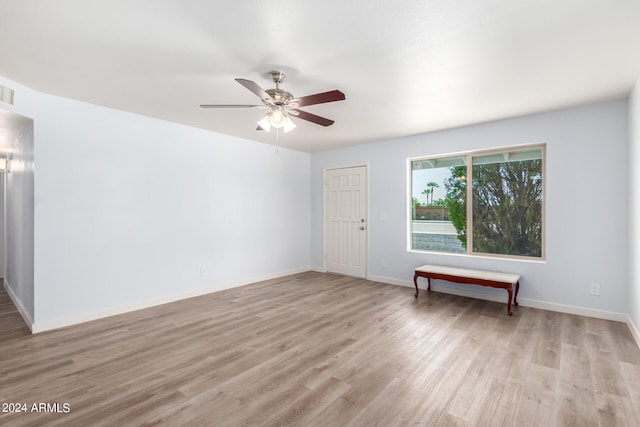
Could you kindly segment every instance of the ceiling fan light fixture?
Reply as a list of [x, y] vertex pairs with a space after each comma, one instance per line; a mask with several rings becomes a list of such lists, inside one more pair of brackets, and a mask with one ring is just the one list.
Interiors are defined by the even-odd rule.
[[258, 122], [258, 126], [263, 130], [270, 131], [271, 127], [278, 129], [282, 127], [285, 133], [286, 133], [294, 129], [296, 126], [291, 120], [287, 113], [280, 107], [275, 107], [270, 111]]
[[271, 127], [270, 114], [272, 113], [268, 113], [258, 122], [258, 126], [264, 130], [268, 132], [269, 132]]
[[272, 110], [270, 114], [270, 118], [271, 124], [273, 127], [280, 128], [284, 126], [285, 120], [287, 118], [285, 113], [279, 108], [278, 109], [277, 107]]
[[283, 128], [284, 132], [286, 133], [294, 129], [296, 126], [291, 119], [287, 116], [284, 121]]

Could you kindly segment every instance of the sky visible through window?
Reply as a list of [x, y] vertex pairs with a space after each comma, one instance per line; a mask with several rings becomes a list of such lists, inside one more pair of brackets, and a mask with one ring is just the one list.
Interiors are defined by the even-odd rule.
[[[450, 167], [443, 167], [441, 168], [427, 169], [417, 170], [413, 170], [413, 176], [412, 181], [413, 187], [412, 196], [418, 200], [422, 204], [427, 204], [427, 196], [421, 193], [427, 188], [427, 183], [431, 182], [435, 182], [440, 186], [435, 188], [434, 189], [433, 200], [444, 199], [446, 194], [446, 190], [444, 185], [444, 181], [451, 176]], [[429, 200], [431, 200], [431, 196], [429, 196]]]

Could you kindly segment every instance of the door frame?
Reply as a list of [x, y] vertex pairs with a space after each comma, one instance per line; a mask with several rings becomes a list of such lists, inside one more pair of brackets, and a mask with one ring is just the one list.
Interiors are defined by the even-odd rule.
[[369, 162], [364, 163], [359, 163], [340, 166], [325, 167], [323, 170], [322, 184], [323, 190], [323, 200], [322, 209], [323, 229], [322, 234], [323, 240], [322, 253], [323, 271], [327, 273], [327, 264], [326, 260], [327, 254], [326, 250], [327, 244], [327, 208], [327, 187], [326, 183], [327, 171], [361, 167], [365, 168], [366, 197], [365, 210], [366, 214], [365, 243], [365, 274], [364, 279], [368, 279], [369, 273], [368, 267], [369, 265], [369, 243], [370, 209], [370, 205], [369, 201], [370, 197], [369, 172]]

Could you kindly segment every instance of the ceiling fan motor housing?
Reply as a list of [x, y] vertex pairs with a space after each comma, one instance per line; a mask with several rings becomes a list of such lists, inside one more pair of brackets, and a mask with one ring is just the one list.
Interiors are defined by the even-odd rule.
[[270, 89], [265, 91], [273, 98], [275, 105], [285, 105], [293, 98], [292, 94], [286, 91], [277, 88], [275, 89]]

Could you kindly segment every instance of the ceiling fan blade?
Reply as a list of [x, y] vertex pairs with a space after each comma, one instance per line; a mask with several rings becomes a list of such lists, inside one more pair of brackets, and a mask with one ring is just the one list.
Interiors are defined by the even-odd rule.
[[202, 108], [262, 108], [265, 106], [261, 105], [219, 105], [203, 104], [199, 106]]
[[235, 80], [249, 90], [259, 97], [264, 102], [271, 103], [275, 102], [273, 98], [262, 88], [254, 82], [246, 79], [236, 78]]
[[303, 111], [301, 110], [293, 109], [288, 112], [292, 115], [298, 118], [309, 121], [322, 126], [328, 126], [332, 125], [335, 121], [320, 116]]
[[316, 94], [293, 99], [288, 104], [293, 105], [299, 107], [318, 104], [337, 101], [345, 100], [345, 94], [338, 90], [334, 90], [330, 91]]

